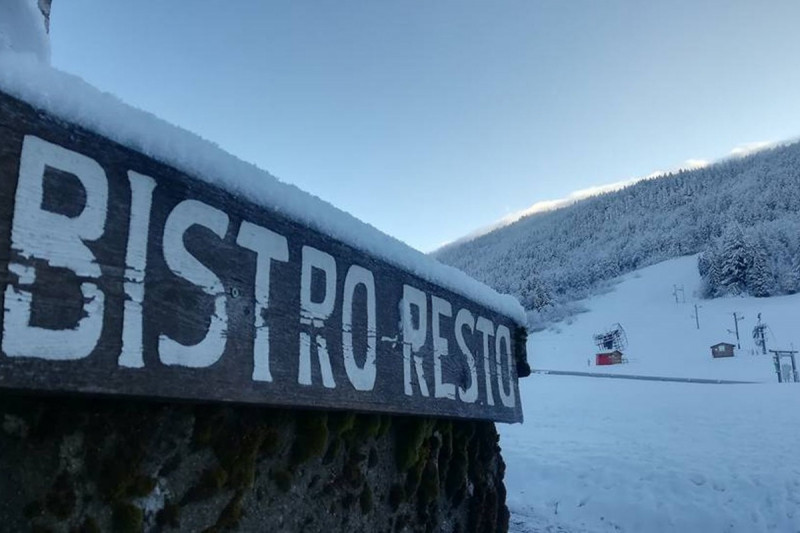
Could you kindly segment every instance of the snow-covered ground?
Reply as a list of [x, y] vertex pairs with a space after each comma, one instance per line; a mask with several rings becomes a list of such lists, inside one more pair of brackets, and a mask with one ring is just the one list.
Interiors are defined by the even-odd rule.
[[[620, 282], [609, 292], [582, 302], [590, 311], [572, 317], [569, 323], [559, 323], [547, 330], [531, 334], [528, 346], [530, 360], [534, 369], [566, 370], [594, 372], [773, 382], [776, 378], [771, 356], [759, 354], [751, 334], [760, 314], [768, 326], [766, 341], [768, 349], [783, 349], [800, 348], [800, 294], [769, 298], [734, 297], [703, 300], [698, 297], [700, 282], [695, 255], [666, 261], [621, 277]], [[609, 366], [594, 366], [594, 355], [598, 351], [592, 336], [606, 330], [616, 323], [622, 324], [628, 339], [628, 348], [624, 351], [628, 364]], [[720, 342], [736, 343], [734, 313], [745, 319], [739, 321], [741, 349], [734, 358], [716, 359], [711, 358], [710, 346]], [[698, 307], [700, 330], [694, 317], [695, 303]], [[678, 290], [678, 304], [674, 295], [676, 286]]]
[[535, 375], [523, 381], [522, 392], [526, 417], [525, 425], [501, 426], [501, 444], [508, 467], [506, 477], [509, 505], [517, 532], [549, 531], [590, 532], [793, 532], [800, 531], [800, 384], [712, 385]]
[[[763, 299], [740, 298], [700, 301], [700, 331], [695, 326], [693, 293], [699, 283], [694, 258], [681, 258], [656, 265], [629, 275], [609, 293], [585, 301], [590, 311], [555, 329], [532, 334], [528, 345], [534, 368], [764, 381], [745, 385], [671, 383], [570, 376], [534, 375], [520, 381], [526, 423], [522, 425], [501, 425], [501, 444], [508, 467], [506, 477], [513, 532], [522, 533], [537, 531], [589, 533], [611, 531], [637, 532], [800, 532], [800, 384], [777, 384], [770, 357], [749, 355], [753, 345], [750, 333], [759, 312], [769, 325], [768, 347], [800, 346], [800, 336], [793, 325], [800, 314], [800, 296]], [[613, 367], [586, 367], [595, 350], [591, 335], [616, 322], [622, 323], [628, 333], [630, 364]], [[740, 324], [742, 348], [734, 359], [712, 360], [709, 345], [733, 339], [733, 311], [746, 316]], [[687, 303], [675, 304], [674, 285], [683, 285]]]

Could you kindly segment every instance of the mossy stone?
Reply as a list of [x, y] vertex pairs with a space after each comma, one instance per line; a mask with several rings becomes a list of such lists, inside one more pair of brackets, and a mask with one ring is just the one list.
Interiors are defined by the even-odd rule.
[[350, 461], [356, 463], [361, 463], [365, 462], [368, 458], [368, 453], [362, 449], [358, 448], [353, 448], [350, 453], [349, 458]]
[[46, 509], [54, 516], [62, 520], [69, 518], [73, 513], [77, 500], [72, 481], [67, 472], [62, 472], [57, 477], [51, 489], [46, 498]]
[[402, 485], [395, 483], [390, 487], [388, 501], [390, 506], [392, 510], [396, 512], [402, 503], [406, 502], [406, 494], [404, 489]]
[[261, 454], [269, 458], [274, 457], [279, 452], [282, 442], [280, 431], [274, 428], [268, 427], [264, 429], [263, 438], [261, 445]]
[[381, 425], [378, 431], [377, 438], [382, 438], [388, 433], [392, 426], [393, 415], [381, 415]]
[[375, 438], [379, 433], [381, 426], [381, 416], [376, 414], [362, 414], [357, 417], [356, 426], [354, 432], [357, 438], [362, 442], [363, 442], [370, 438]]
[[371, 469], [378, 465], [379, 460], [379, 456], [377, 451], [375, 448], [371, 448], [369, 452], [367, 466]]
[[466, 487], [468, 472], [468, 461], [467, 454], [459, 452], [454, 455], [447, 473], [445, 480], [445, 493], [448, 498], [452, 500], [456, 499], [460, 492]]
[[177, 470], [181, 463], [183, 458], [180, 454], [175, 454], [163, 464], [159, 472], [159, 476], [164, 477], [168, 476], [173, 472]]
[[296, 421], [296, 433], [295, 440], [292, 447], [290, 461], [291, 466], [298, 466], [315, 457], [321, 456], [325, 451], [328, 439], [327, 417], [325, 413], [309, 412], [298, 415]]
[[260, 427], [252, 427], [242, 428], [240, 424], [225, 431], [225, 437], [220, 437], [214, 445], [214, 451], [227, 473], [229, 486], [239, 489], [252, 487], [255, 479], [255, 466], [259, 452], [265, 433]]
[[371, 488], [366, 483], [363, 489], [359, 498], [360, 507], [363, 514], [369, 514], [372, 510], [374, 506], [373, 498], [373, 494]]
[[463, 431], [456, 430], [453, 433], [451, 456], [446, 473], [441, 473], [445, 480], [445, 495], [452, 500], [455, 505], [458, 505], [466, 487], [469, 469], [469, 441], [466, 435]]
[[93, 517], [87, 516], [81, 525], [80, 528], [76, 528], [74, 531], [77, 533], [102, 533], [102, 531]]
[[435, 501], [439, 496], [439, 475], [435, 460], [429, 460], [426, 464], [422, 474], [418, 490], [418, 496], [420, 501], [425, 504], [428, 504]]
[[425, 450], [420, 450], [416, 463], [411, 468], [407, 470], [406, 474], [405, 493], [411, 497], [416, 494], [416, 493], [421, 481], [423, 472], [427, 463], [429, 452], [429, 446], [424, 446]]
[[243, 501], [244, 495], [243, 491], [238, 491], [231, 499], [224, 509], [221, 512], [215, 525], [205, 531], [209, 533], [219, 532], [235, 528], [235, 527], [240, 521], [243, 514]]
[[141, 533], [143, 525], [143, 521], [144, 517], [142, 509], [128, 502], [119, 502], [114, 505], [112, 516], [112, 523], [115, 532], [122, 533]]
[[360, 465], [358, 462], [351, 460], [346, 462], [343, 468], [342, 474], [342, 478], [347, 485], [355, 489], [359, 488], [365, 483], [365, 477]]
[[164, 507], [156, 513], [156, 523], [162, 528], [166, 527], [177, 528], [180, 526], [180, 508], [177, 504], [170, 500], [166, 500]]
[[440, 421], [437, 427], [441, 438], [441, 444], [438, 455], [438, 468], [441, 479], [446, 480], [453, 452], [453, 442], [454, 438], [453, 433], [453, 426], [451, 421], [447, 420], [445, 421]]
[[204, 470], [197, 482], [187, 492], [182, 501], [183, 504], [205, 500], [215, 495], [225, 486], [228, 479], [227, 473], [222, 467], [217, 467]]
[[345, 512], [342, 516], [346, 517], [355, 503], [356, 497], [352, 493], [346, 492], [341, 501], [342, 508]]
[[406, 472], [413, 466], [418, 463], [422, 446], [426, 439], [431, 435], [435, 423], [432, 419], [423, 418], [407, 417], [397, 424], [395, 444], [395, 454], [397, 469], [401, 472]]
[[342, 448], [343, 444], [343, 439], [337, 436], [331, 439], [330, 443], [326, 452], [322, 460], [322, 464], [327, 465], [333, 463], [338, 456]]
[[328, 419], [328, 428], [331, 435], [340, 437], [349, 432], [354, 428], [356, 420], [356, 414], [352, 412], [334, 412], [329, 414]]
[[132, 477], [128, 485], [127, 492], [128, 496], [133, 497], [144, 497], [152, 493], [155, 488], [157, 481], [154, 477], [139, 475]]
[[214, 442], [217, 435], [224, 426], [225, 418], [225, 411], [222, 407], [202, 405], [196, 407], [194, 411], [195, 421], [193, 430], [192, 443], [195, 448], [201, 448], [209, 446]]
[[404, 514], [397, 517], [395, 523], [394, 531], [397, 533], [404, 531], [409, 524], [410, 518]]
[[23, 516], [29, 520], [42, 516], [45, 512], [45, 506], [39, 501], [33, 501], [24, 506], [23, 511]]
[[292, 484], [292, 474], [287, 470], [282, 469], [271, 472], [270, 477], [275, 483], [278, 488], [284, 493], [288, 492], [291, 488]]

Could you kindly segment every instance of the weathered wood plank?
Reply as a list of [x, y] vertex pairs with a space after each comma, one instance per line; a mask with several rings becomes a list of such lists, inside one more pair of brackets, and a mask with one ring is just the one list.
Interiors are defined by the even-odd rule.
[[517, 367], [526, 368], [523, 335], [508, 318], [311, 229], [83, 129], [38, 112], [26, 104], [0, 93], [0, 279], [4, 300], [0, 362], [0, 389], [94, 393], [303, 406], [433, 415], [521, 422]]

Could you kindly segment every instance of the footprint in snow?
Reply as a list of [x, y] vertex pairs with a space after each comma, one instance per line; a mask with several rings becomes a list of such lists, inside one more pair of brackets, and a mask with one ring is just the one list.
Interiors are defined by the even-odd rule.
[[690, 475], [690, 479], [695, 485], [700, 486], [704, 485], [706, 483], [706, 479], [703, 475], [695, 473], [695, 474]]

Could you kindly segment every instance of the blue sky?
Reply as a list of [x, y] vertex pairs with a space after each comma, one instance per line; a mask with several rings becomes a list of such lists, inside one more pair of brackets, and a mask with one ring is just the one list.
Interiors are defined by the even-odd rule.
[[370, 1], [143, 0], [119, 2], [92, 0], [54, 0], [51, 31], [54, 66], [77, 75], [133, 104], [218, 143], [221, 147], [326, 200], [425, 252], [538, 202], [565, 197], [571, 192], [681, 166], [689, 159], [717, 160], [744, 143], [781, 140], [800, 136], [800, 1], [516, 1], [494, 2], [466, 0]]

